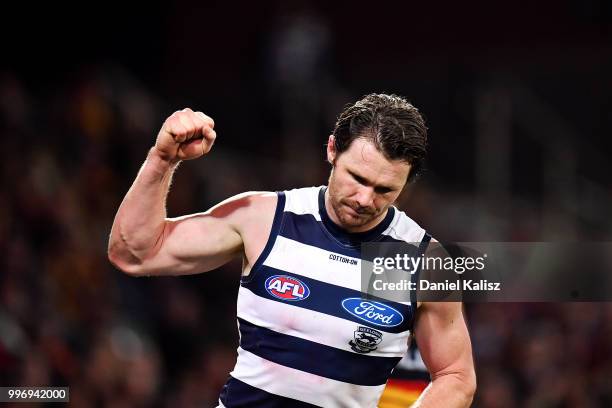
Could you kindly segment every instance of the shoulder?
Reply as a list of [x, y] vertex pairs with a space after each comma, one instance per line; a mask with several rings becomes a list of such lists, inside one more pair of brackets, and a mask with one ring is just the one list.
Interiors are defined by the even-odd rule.
[[208, 212], [214, 216], [224, 217], [230, 215], [232, 219], [241, 224], [249, 221], [273, 216], [278, 208], [282, 211], [288, 211], [300, 214], [310, 213], [318, 217], [318, 195], [321, 187], [304, 187], [280, 192], [258, 191], [251, 191], [242, 193], [229, 198], [212, 207]]
[[274, 212], [278, 200], [278, 196], [275, 192], [257, 191], [251, 191], [238, 194], [223, 201], [214, 206], [206, 212], [212, 216], [218, 218], [227, 218], [239, 223], [251, 217], [256, 214], [264, 215], [268, 212]]

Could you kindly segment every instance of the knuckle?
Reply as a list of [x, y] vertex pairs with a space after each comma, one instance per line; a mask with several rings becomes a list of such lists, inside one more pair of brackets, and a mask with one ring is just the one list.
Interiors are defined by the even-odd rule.
[[194, 112], [199, 118], [203, 120], [205, 124], [209, 125], [211, 128], [214, 127], [214, 120], [209, 116], [200, 111], [195, 111], [197, 112]]
[[182, 135], [186, 133], [186, 129], [185, 128], [182, 124], [178, 123], [173, 126], [173, 134], [177, 135], [178, 136]]
[[171, 133], [177, 133], [181, 131], [181, 125], [179, 121], [172, 121], [169, 125], [168, 127]]
[[185, 128], [190, 129], [188, 128], [193, 128], [193, 124], [191, 120], [188, 115], [182, 115], [180, 118], [180, 122]]

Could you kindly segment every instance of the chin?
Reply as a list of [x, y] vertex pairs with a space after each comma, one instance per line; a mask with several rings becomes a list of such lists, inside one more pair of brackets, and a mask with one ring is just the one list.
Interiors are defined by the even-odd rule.
[[366, 224], [371, 221], [371, 218], [366, 219], [361, 217], [355, 217], [351, 215], [347, 214], [345, 216], [340, 219], [342, 223], [345, 228], [353, 228], [360, 227]]

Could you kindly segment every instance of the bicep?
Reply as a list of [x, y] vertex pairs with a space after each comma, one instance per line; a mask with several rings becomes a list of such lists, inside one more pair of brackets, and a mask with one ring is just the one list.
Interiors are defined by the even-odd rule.
[[461, 302], [424, 302], [419, 309], [415, 329], [415, 337], [422, 357], [433, 379], [446, 374], [460, 374], [471, 375], [473, 368], [472, 352], [469, 335], [463, 314]]
[[243, 194], [229, 199], [204, 212], [166, 220], [163, 233], [160, 237], [154, 257], [147, 261], [146, 274], [153, 275], [178, 275], [205, 272], [216, 268], [226, 263], [241, 253], [243, 246], [243, 238], [241, 234], [241, 227], [246, 221], [254, 206], [254, 196], [247, 194]]
[[240, 234], [227, 219], [219, 218], [207, 212], [173, 219], [167, 219], [159, 254], [160, 260], [172, 266], [172, 270], [168, 270], [169, 274], [183, 274], [205, 272], [216, 268], [228, 262], [239, 253], [242, 247], [242, 238]]

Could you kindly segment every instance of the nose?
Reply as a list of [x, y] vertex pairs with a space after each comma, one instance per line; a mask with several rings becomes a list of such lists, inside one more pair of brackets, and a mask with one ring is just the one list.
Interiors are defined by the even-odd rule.
[[359, 189], [358, 193], [355, 200], [360, 208], [372, 208], [374, 204], [374, 199], [375, 193], [372, 187], [363, 186], [363, 187]]

